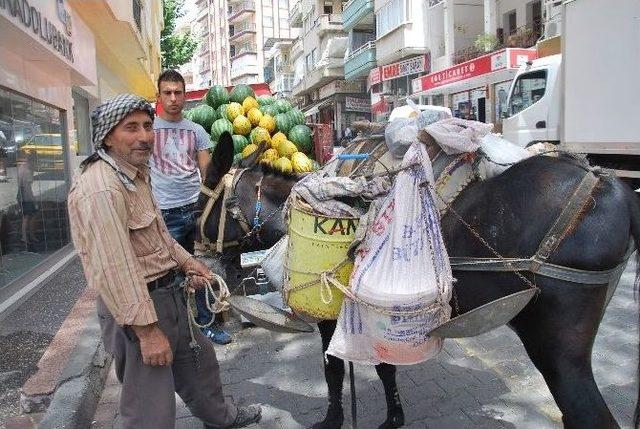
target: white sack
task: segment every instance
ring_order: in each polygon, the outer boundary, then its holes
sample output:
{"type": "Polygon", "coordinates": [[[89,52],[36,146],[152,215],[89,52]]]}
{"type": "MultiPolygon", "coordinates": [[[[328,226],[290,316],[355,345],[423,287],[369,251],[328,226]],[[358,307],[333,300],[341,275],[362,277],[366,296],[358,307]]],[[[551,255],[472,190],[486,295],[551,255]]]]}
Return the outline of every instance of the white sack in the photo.
{"type": "Polygon", "coordinates": [[[507,170],[510,166],[527,158],[533,155],[533,153],[504,139],[494,133],[490,133],[481,139],[480,144],[480,151],[483,153],[479,160],[477,169],[478,175],[481,180],[485,180],[496,176],[507,170]]]}
{"type": "Polygon", "coordinates": [[[262,262],[261,265],[269,281],[275,286],[277,290],[282,291],[285,280],[285,271],[286,253],[288,246],[288,235],[285,235],[273,246],[269,249],[262,262]]]}
{"type": "Polygon", "coordinates": [[[449,155],[470,152],[476,152],[480,145],[480,140],[490,132],[493,128],[493,124],[487,124],[480,122],[460,119],[458,118],[450,118],[439,121],[424,128],[424,131],[429,134],[442,149],[443,151],[449,155]]]}

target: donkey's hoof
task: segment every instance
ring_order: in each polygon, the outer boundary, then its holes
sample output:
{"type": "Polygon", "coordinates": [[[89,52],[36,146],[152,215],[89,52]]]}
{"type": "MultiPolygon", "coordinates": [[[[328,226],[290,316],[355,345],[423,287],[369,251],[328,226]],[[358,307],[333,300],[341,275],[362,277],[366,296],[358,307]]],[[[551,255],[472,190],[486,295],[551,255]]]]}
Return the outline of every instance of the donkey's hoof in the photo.
{"type": "Polygon", "coordinates": [[[402,427],[404,424],[404,415],[402,409],[398,410],[391,415],[389,415],[385,421],[377,429],[393,429],[402,427]]]}
{"type": "Polygon", "coordinates": [[[327,415],[323,421],[315,423],[310,429],[341,429],[344,419],[344,417],[342,409],[337,410],[329,408],[327,415]]]}

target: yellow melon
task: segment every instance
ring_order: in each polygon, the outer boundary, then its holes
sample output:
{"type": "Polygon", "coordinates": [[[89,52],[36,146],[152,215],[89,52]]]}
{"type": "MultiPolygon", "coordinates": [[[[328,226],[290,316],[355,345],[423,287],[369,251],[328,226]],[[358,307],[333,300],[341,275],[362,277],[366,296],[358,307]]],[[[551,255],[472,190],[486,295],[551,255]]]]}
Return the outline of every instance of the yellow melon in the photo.
{"type": "Polygon", "coordinates": [[[262,119],[263,115],[261,111],[257,108],[253,108],[248,111],[247,116],[250,122],[253,127],[259,126],[260,120],[262,119]]]}
{"type": "Polygon", "coordinates": [[[270,134],[274,132],[276,127],[276,123],[275,119],[271,116],[265,113],[259,122],[259,126],[269,131],[270,134]]]}

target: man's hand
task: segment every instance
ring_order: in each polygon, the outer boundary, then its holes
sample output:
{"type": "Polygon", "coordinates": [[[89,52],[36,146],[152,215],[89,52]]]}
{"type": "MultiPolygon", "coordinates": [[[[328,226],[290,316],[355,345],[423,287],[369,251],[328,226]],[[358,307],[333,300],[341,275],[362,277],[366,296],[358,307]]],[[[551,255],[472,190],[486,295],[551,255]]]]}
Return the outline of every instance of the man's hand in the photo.
{"type": "Polygon", "coordinates": [[[157,324],[153,324],[142,326],[135,325],[131,327],[139,339],[142,357],[144,365],[159,366],[171,365],[173,358],[171,348],[167,338],[157,324]]]}
{"type": "Polygon", "coordinates": [[[200,289],[206,286],[207,283],[212,283],[213,275],[210,269],[204,264],[198,260],[194,258],[189,258],[182,267],[185,273],[191,280],[190,285],[195,289],[200,289]]]}

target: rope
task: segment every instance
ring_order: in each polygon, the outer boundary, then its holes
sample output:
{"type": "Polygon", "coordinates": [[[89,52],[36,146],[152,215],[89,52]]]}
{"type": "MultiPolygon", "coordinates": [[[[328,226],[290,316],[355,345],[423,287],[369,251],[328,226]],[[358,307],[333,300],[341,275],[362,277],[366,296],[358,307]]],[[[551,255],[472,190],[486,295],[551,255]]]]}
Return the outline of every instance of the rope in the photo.
{"type": "Polygon", "coordinates": [[[197,309],[195,299],[195,290],[188,286],[191,280],[187,278],[182,282],[180,286],[183,290],[186,301],[188,322],[191,340],[190,346],[194,351],[200,348],[195,339],[194,330],[194,326],[198,328],[206,328],[212,325],[215,320],[215,315],[229,309],[229,304],[226,300],[230,295],[228,287],[223,278],[214,272],[213,274],[214,279],[219,286],[219,293],[216,295],[211,283],[207,281],[205,287],[205,296],[206,308],[212,313],[211,320],[207,323],[203,325],[199,324],[196,319],[197,309]],[[211,297],[214,297],[214,303],[211,302],[211,297]]]}

